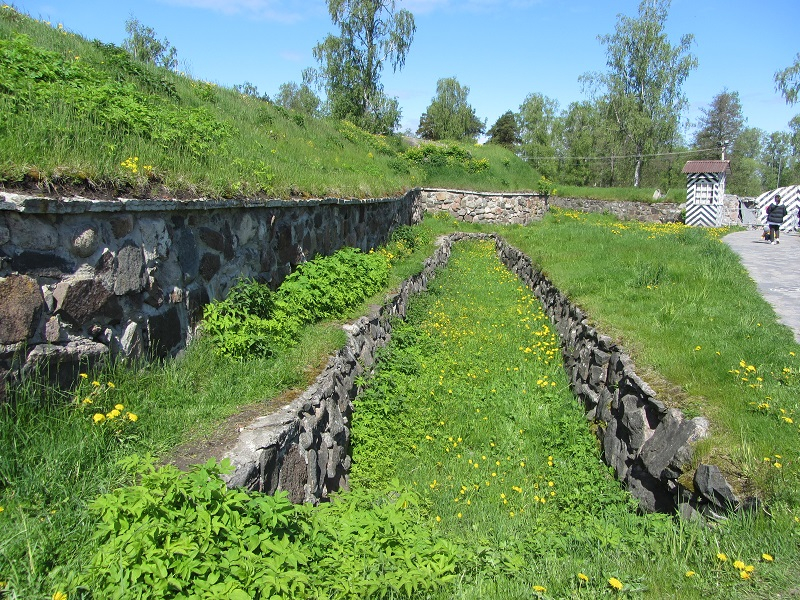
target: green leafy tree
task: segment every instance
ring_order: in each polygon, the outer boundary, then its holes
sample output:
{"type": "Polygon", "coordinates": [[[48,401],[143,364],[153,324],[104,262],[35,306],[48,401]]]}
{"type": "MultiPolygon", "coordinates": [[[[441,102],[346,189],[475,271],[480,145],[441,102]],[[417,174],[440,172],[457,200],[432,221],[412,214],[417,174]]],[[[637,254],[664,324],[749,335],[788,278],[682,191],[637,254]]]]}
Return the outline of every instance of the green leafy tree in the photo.
{"type": "Polygon", "coordinates": [[[431,140],[475,140],[485,129],[485,124],[477,116],[474,109],[467,101],[469,88],[460,84],[455,77],[439,79],[437,83],[437,92],[427,109],[420,119],[420,125],[417,132],[420,137],[431,140]]]}
{"type": "Polygon", "coordinates": [[[710,148],[719,149],[725,148],[728,152],[733,153],[736,141],[741,133],[745,122],[738,92],[730,92],[726,89],[714,97],[709,107],[700,109],[703,114],[700,120],[700,127],[695,136],[695,149],[706,149],[710,148]]]}
{"type": "Polygon", "coordinates": [[[793,104],[800,100],[800,53],[798,53],[792,65],[782,70],[775,73],[776,89],[782,93],[788,104],[793,104]]]}
{"type": "Polygon", "coordinates": [[[321,102],[319,98],[308,85],[304,83],[299,85],[294,82],[289,82],[281,85],[277,95],[274,100],[276,104],[290,110],[311,116],[317,116],[321,102]]]}
{"type": "Polygon", "coordinates": [[[736,141],[735,153],[731,158],[731,173],[727,186],[730,191],[735,194],[754,197],[759,195],[763,190],[762,180],[765,167],[762,161],[765,134],[761,129],[749,127],[751,128],[743,128],[736,141]]]}
{"type": "Polygon", "coordinates": [[[171,46],[167,38],[160,40],[156,37],[156,32],[151,28],[143,25],[132,15],[125,23],[125,28],[128,36],[123,42],[123,47],[137,59],[173,70],[177,69],[177,51],[175,47],[171,46]]]}
{"type": "Polygon", "coordinates": [[[496,120],[495,124],[486,132],[489,137],[488,143],[497,144],[510,149],[522,141],[519,135],[519,129],[516,117],[512,111],[507,111],[496,120]]]}
{"type": "Polygon", "coordinates": [[[689,51],[694,37],[690,34],[682,36],[678,45],[673,46],[667,38],[664,28],[670,4],[670,0],[644,0],[640,3],[638,18],[619,15],[614,34],[599,36],[600,42],[606,46],[608,72],[601,74],[586,74],[581,78],[584,83],[603,94],[609,108],[609,115],[616,135],[635,158],[633,184],[639,187],[645,154],[658,152],[673,143],[680,128],[680,118],[687,101],[682,91],[682,85],[691,70],[697,66],[697,60],[689,51]]]}
{"type": "Polygon", "coordinates": [[[780,131],[771,133],[766,139],[763,154],[764,169],[762,182],[765,189],[772,189],[789,184],[786,171],[791,170],[792,164],[791,139],[788,133],[780,131]]]}
{"type": "Polygon", "coordinates": [[[555,159],[557,155],[556,144],[561,126],[558,115],[559,107],[558,101],[537,93],[528,95],[520,106],[519,114],[521,143],[522,151],[528,161],[542,174],[552,178],[558,166],[555,159]]]}
{"type": "Polygon", "coordinates": [[[305,83],[315,82],[326,92],[328,109],[333,118],[349,120],[372,133],[389,133],[399,125],[400,111],[397,99],[387,97],[379,79],[385,64],[390,64],[395,72],[403,67],[416,30],[414,18],[411,12],[405,9],[395,10],[396,0],[328,0],[328,8],[333,24],[339,27],[339,36],[330,35],[313,49],[313,53],[320,66],[304,73],[305,83]]]}

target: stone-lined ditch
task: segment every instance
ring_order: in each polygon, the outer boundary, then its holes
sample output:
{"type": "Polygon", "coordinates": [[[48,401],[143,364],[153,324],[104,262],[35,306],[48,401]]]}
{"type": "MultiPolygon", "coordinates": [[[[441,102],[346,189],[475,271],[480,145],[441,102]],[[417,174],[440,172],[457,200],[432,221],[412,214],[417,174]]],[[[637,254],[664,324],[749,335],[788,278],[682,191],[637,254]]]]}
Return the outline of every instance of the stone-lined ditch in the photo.
{"type": "Polygon", "coordinates": [[[587,316],[538,271],[527,256],[496,235],[455,233],[442,239],[439,247],[425,263],[421,272],[405,281],[383,306],[345,327],[348,343],[334,356],[312,386],[291,403],[270,415],[260,417],[244,428],[234,448],[227,455],[236,470],[228,478],[228,486],[273,493],[279,489],[288,491],[291,501],[317,503],[326,499],[332,491],[347,488],[351,460],[349,454],[352,401],[358,392],[356,379],[371,370],[377,349],[386,345],[391,335],[391,319],[396,316],[404,317],[410,296],[426,289],[437,269],[447,265],[453,242],[469,239],[494,239],[500,260],[532,290],[559,333],[565,368],[574,394],[583,404],[587,418],[593,425],[601,445],[603,458],[645,511],[672,512],[677,509],[686,519],[698,512],[713,515],[748,504],[739,500],[717,467],[703,464],[696,467],[691,490],[678,480],[692,462],[692,444],[707,435],[708,422],[704,417],[687,418],[677,409],[666,407],[647,383],[636,374],[634,363],[624,350],[589,324],[587,316]]]}

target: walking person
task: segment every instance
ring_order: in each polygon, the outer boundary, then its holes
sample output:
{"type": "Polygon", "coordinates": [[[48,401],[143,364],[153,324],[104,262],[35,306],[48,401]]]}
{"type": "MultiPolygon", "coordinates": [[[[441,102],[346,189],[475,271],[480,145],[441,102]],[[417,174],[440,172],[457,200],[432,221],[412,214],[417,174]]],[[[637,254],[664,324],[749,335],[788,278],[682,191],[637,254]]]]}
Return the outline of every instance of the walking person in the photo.
{"type": "Polygon", "coordinates": [[[767,215],[767,221],[770,231],[771,244],[774,245],[780,243],[779,238],[780,228],[787,213],[786,207],[781,202],[781,198],[780,194],[776,194],[773,203],[767,207],[766,211],[767,215]]]}

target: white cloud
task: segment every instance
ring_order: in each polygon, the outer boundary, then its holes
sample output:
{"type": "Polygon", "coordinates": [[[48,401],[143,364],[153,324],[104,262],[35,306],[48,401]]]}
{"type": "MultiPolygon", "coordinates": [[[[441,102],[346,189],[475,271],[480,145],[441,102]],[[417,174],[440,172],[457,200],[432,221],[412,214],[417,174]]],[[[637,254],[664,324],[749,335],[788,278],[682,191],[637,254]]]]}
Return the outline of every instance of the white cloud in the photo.
{"type": "Polygon", "coordinates": [[[249,18],[286,23],[296,23],[326,12],[324,0],[161,0],[167,3],[175,5],[214,11],[229,15],[243,15],[249,18]]]}

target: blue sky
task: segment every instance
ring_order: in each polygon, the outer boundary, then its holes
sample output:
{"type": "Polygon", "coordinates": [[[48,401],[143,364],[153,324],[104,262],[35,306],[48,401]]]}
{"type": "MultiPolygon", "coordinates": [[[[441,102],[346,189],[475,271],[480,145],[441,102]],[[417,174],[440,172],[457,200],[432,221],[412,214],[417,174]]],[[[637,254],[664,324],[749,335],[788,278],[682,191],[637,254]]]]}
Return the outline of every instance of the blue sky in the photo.
{"type": "MultiPolygon", "coordinates": [[[[562,108],[587,98],[577,78],[587,72],[605,71],[605,50],[596,36],[613,32],[619,14],[636,17],[640,0],[398,0],[398,6],[413,11],[418,29],[404,69],[396,74],[385,70],[383,80],[387,94],[398,97],[403,112],[401,128],[416,130],[420,117],[435,94],[437,79],[453,76],[470,89],[469,102],[489,127],[506,110],[516,111],[529,93],[540,93],[557,100],[562,108]]],[[[124,21],[133,15],[178,49],[179,68],[197,78],[228,86],[250,81],[263,93],[275,94],[281,83],[301,80],[302,69],[315,65],[311,49],[329,33],[335,33],[324,0],[16,0],[16,8],[88,37],[120,45],[125,37],[124,21]]],[[[683,33],[695,35],[693,51],[700,63],[683,86],[691,106],[686,116],[694,123],[716,94],[726,89],[739,92],[747,125],[769,131],[788,130],[788,121],[800,111],[800,104],[788,107],[774,87],[774,72],[791,65],[800,50],[800,2],[795,0],[672,0],[667,26],[668,38],[676,44],[683,33]]]]}

